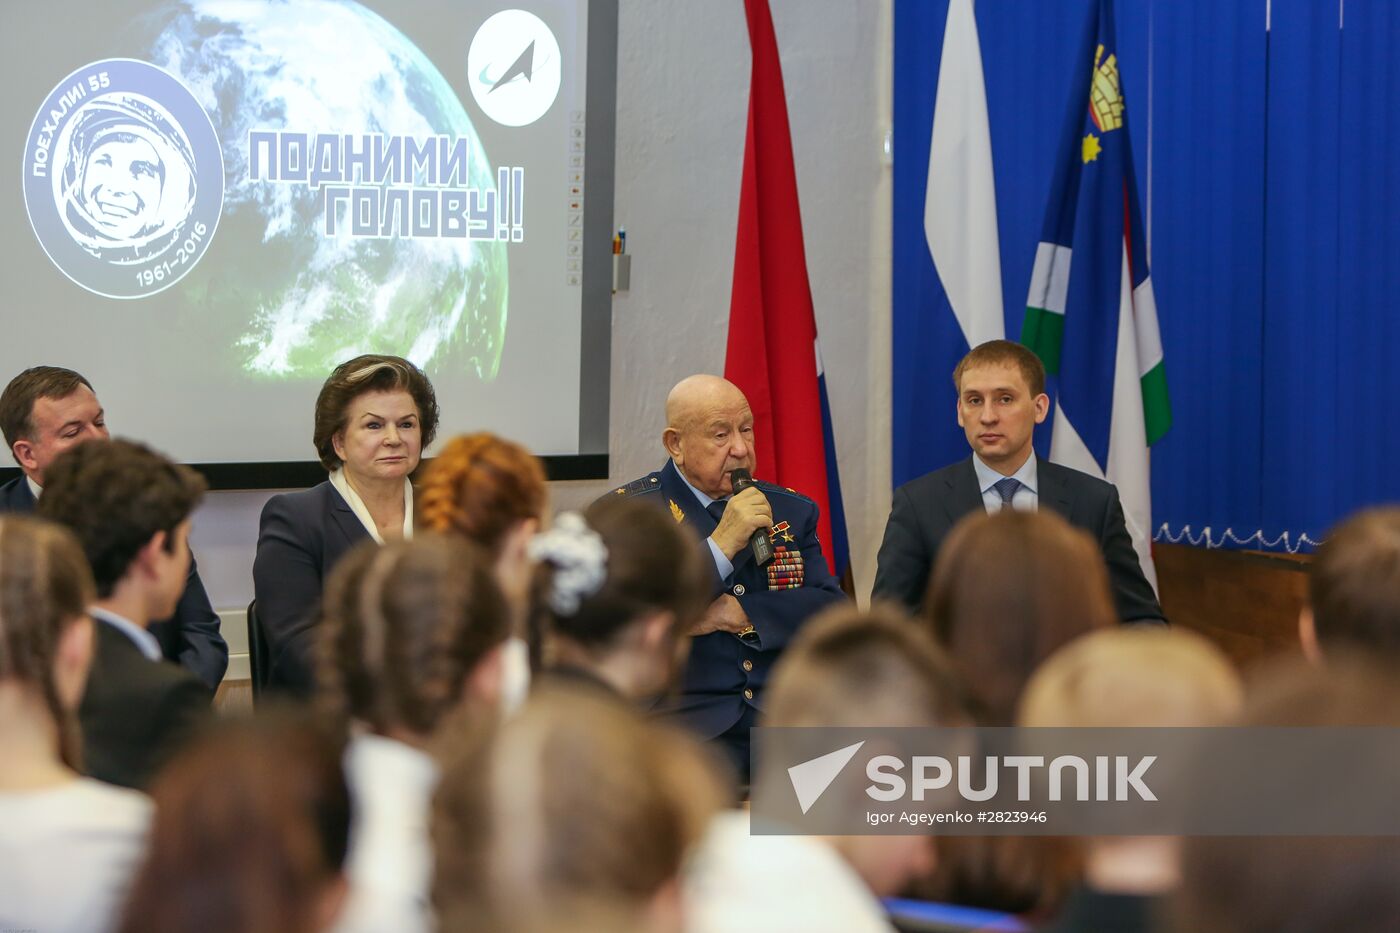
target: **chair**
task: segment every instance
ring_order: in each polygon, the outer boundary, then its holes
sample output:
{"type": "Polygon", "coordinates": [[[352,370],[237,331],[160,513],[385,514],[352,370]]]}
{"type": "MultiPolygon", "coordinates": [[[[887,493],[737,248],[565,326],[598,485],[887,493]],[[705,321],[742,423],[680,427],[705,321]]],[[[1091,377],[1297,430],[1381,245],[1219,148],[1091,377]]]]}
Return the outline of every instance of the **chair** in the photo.
{"type": "Polygon", "coordinates": [[[256,608],[257,602],[255,598],[248,606],[246,614],[249,652],[249,661],[251,685],[255,702],[266,687],[271,665],[269,649],[256,608]]]}

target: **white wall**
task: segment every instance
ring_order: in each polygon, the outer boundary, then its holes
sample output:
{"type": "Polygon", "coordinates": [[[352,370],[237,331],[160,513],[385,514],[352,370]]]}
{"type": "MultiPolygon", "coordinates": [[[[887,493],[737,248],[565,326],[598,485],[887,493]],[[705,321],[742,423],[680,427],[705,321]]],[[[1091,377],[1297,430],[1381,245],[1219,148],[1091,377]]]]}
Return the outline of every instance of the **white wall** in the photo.
{"type": "MultiPolygon", "coordinates": [[[[555,505],[578,508],[615,485],[659,468],[665,460],[660,441],[665,393],[678,379],[693,372],[722,372],[749,85],[749,49],[742,0],[620,0],[615,217],[627,229],[632,265],[631,291],[615,297],[612,326],[611,481],[556,483],[555,505]]],[[[808,265],[826,369],[858,589],[868,594],[890,496],[890,180],[882,145],[890,121],[891,1],[771,0],[782,61],[792,129],[808,265]]],[[[213,493],[196,518],[192,541],[215,608],[243,607],[252,597],[251,571],[259,511],[270,493],[213,493]]]]}

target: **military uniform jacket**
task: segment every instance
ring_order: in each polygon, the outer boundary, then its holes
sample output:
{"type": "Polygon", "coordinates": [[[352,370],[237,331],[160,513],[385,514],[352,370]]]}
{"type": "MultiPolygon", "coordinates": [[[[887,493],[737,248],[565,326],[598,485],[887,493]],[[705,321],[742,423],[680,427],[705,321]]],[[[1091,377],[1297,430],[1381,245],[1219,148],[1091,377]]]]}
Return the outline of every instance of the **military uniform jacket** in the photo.
{"type": "Polygon", "coordinates": [[[809,617],[845,597],[829,569],[816,533],[819,507],[810,499],[789,489],[762,482],[757,483],[772,508],[774,525],[770,532],[776,557],[763,567],[757,566],[747,546],[733,558],[733,573],[721,579],[706,541],[718,523],[701,504],[670,461],[663,469],[617,489],[611,495],[643,497],[670,511],[675,520],[695,533],[705,567],[711,568],[714,598],[728,592],[738,600],[756,631],[745,638],[721,631],[694,637],[679,696],[670,708],[691,728],[708,738],[720,735],[740,719],[746,706],[761,708],[761,692],[780,653],[809,617]]]}

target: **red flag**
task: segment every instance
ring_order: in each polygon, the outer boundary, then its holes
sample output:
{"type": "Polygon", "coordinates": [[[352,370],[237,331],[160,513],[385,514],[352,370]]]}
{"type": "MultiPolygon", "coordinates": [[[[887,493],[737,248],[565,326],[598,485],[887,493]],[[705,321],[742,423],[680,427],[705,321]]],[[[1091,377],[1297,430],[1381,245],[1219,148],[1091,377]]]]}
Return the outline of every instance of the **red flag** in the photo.
{"type": "Polygon", "coordinates": [[[740,200],[725,375],[746,394],[755,417],[756,476],[795,490],[814,499],[820,507],[819,536],[832,571],[839,576],[847,569],[835,563],[825,439],[817,365],[816,330],[806,263],[789,123],[778,50],[768,0],[745,0],[752,51],[751,88],[740,200]]]}

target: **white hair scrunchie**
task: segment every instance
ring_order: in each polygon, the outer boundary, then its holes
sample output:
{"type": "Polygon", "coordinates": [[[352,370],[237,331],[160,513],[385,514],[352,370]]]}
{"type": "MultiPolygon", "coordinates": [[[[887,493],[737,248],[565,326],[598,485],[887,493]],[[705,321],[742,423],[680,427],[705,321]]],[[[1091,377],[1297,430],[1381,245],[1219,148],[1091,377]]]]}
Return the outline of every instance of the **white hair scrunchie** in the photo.
{"type": "Polygon", "coordinates": [[[552,584],[547,599],[552,609],[561,616],[571,616],[577,612],[582,601],[598,592],[606,578],[608,551],[600,536],[590,528],[579,512],[566,512],[559,515],[551,529],[532,538],[527,547],[528,556],[537,561],[547,561],[555,567],[552,584]]]}

